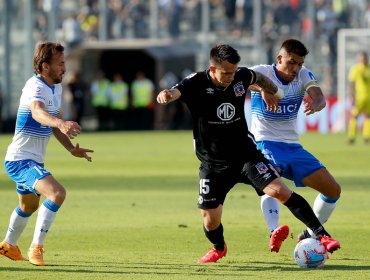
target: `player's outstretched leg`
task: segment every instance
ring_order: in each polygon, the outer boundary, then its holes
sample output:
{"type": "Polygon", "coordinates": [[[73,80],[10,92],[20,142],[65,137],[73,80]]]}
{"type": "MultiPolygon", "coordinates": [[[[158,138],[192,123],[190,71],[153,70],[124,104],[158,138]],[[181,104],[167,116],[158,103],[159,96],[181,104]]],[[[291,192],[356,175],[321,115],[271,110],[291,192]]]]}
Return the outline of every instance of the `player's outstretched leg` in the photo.
{"type": "Polygon", "coordinates": [[[279,252],[280,249],[284,240],[288,237],[289,233],[289,227],[286,225],[282,225],[274,230],[271,235],[270,240],[269,247],[270,245],[270,251],[273,252],[279,252]]]}
{"type": "Polygon", "coordinates": [[[203,263],[216,262],[227,254],[227,246],[225,242],[224,247],[225,248],[221,251],[214,248],[210,249],[207,254],[198,260],[198,263],[203,263]]]}

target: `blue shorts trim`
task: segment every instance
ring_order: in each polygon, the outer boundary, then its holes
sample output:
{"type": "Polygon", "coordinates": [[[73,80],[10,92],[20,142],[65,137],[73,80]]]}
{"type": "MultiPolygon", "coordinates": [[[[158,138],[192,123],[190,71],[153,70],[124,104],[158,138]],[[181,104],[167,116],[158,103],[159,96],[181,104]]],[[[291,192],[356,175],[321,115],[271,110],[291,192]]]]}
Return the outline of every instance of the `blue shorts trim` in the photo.
{"type": "Polygon", "coordinates": [[[17,193],[24,195],[28,194],[33,193],[38,196],[41,195],[34,189],[38,181],[52,174],[45,169],[44,168],[44,164],[37,162],[33,160],[21,160],[19,161],[5,161],[4,165],[7,173],[10,178],[16,183],[17,193]]]}
{"type": "Polygon", "coordinates": [[[271,141],[257,141],[257,148],[262,151],[265,157],[276,167],[280,168],[282,177],[286,178],[293,181],[297,187],[303,187],[302,180],[309,175],[320,169],[325,167],[319,160],[306,150],[300,144],[292,143],[287,143],[271,141]]]}

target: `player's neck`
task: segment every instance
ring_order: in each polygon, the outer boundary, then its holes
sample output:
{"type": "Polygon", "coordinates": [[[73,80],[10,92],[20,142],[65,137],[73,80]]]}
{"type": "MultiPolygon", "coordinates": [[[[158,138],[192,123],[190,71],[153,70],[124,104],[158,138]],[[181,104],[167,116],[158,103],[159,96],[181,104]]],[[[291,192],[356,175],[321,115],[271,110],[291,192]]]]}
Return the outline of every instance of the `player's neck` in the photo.
{"type": "Polygon", "coordinates": [[[38,77],[42,79],[49,87],[54,87],[54,82],[51,78],[47,76],[42,74],[38,74],[38,77]]]}

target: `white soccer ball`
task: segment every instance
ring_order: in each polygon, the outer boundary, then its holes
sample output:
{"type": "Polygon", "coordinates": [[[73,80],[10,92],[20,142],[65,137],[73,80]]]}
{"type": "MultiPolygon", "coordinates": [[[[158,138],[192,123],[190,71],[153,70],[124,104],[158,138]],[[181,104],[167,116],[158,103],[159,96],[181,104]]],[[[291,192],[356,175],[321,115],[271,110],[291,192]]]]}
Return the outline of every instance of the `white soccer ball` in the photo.
{"type": "Polygon", "coordinates": [[[321,243],[319,240],[311,238],[306,238],[299,242],[296,246],[294,250],[294,258],[298,265],[302,268],[318,268],[322,267],[328,258],[327,252],[325,247],[321,243]]]}

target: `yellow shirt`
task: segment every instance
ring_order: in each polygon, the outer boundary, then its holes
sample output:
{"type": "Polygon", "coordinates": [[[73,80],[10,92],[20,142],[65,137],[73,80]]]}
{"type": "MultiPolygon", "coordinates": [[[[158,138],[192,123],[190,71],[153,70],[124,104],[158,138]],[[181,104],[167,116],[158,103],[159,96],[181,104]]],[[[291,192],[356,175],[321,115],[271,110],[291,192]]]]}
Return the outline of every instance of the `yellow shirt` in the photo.
{"type": "Polygon", "coordinates": [[[354,82],[355,86],[355,96],[356,102],[370,102],[370,65],[357,64],[352,67],[349,74],[349,81],[354,82]]]}

